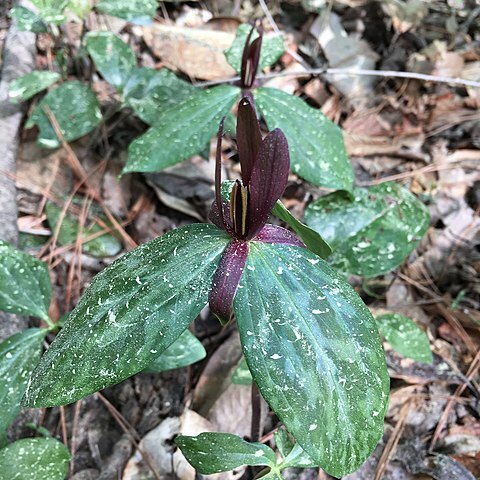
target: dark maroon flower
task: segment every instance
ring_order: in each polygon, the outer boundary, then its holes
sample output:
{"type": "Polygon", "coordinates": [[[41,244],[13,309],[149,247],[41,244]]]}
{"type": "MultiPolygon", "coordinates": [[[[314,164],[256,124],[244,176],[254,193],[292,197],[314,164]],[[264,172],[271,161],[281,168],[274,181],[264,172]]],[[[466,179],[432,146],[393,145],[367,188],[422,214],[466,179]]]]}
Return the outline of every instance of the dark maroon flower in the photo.
{"type": "Polygon", "coordinates": [[[240,85],[242,89],[249,89],[253,86],[258,68],[262,43],[263,31],[261,24],[258,27],[254,25],[247,36],[242,55],[241,70],[241,80],[240,85]],[[251,41],[251,37],[256,29],[259,35],[255,40],[251,41]]]}
{"type": "Polygon", "coordinates": [[[281,130],[275,129],[262,140],[260,128],[255,111],[248,98],[244,97],[239,103],[237,125],[237,146],[243,180],[236,180],[231,191],[229,204],[221,198],[221,144],[223,132],[223,119],[220,125],[217,144],[215,181],[216,199],[210,213],[210,218],[214,224],[223,229],[233,238],[223,253],[220,263],[214,276],[209,298],[210,309],[223,321],[229,318],[234,297],[248,257],[250,240],[271,243],[279,243],[304,247],[303,243],[291,232],[281,227],[266,224],[271,211],[286,187],[290,165],[289,153],[287,140],[281,130]]]}

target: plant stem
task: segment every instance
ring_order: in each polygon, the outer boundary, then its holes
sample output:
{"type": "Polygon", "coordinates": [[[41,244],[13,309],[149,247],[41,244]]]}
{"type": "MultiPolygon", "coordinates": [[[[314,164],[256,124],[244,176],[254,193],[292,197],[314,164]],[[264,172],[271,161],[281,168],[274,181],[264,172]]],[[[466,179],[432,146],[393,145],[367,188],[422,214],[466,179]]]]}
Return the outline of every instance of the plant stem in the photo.
{"type": "Polygon", "coordinates": [[[262,427],[261,422],[261,396],[257,384],[252,380],[251,395],[252,414],[251,421],[251,441],[256,442],[260,439],[262,427]]]}

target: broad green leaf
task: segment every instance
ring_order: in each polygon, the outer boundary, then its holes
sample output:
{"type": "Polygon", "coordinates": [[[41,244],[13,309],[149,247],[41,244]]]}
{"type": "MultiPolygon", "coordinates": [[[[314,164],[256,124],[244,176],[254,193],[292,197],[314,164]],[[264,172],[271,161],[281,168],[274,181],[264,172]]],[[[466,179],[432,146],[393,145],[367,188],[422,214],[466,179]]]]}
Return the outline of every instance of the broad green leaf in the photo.
{"type": "Polygon", "coordinates": [[[252,385],[252,377],[246,361],[243,356],[232,375],[232,380],[231,378],[233,384],[242,385],[252,385]]]}
{"type": "Polygon", "coordinates": [[[285,457],[280,466],[281,469],[293,467],[296,468],[309,468],[318,467],[317,462],[314,462],[306,452],[302,448],[297,442],[291,450],[287,456],[285,457]]]}
{"type": "MultiPolygon", "coordinates": [[[[82,250],[86,253],[101,258],[116,255],[122,250],[122,243],[116,237],[108,233],[106,233],[82,244],[82,250]]],[[[67,213],[63,217],[57,238],[60,245],[75,244],[79,233],[79,228],[78,219],[67,213]]],[[[46,212],[48,221],[52,231],[56,231],[61,216],[62,210],[49,201],[46,205],[46,212]]],[[[87,237],[103,230],[102,226],[93,222],[89,222],[84,228],[82,232],[82,236],[87,237]]]]}
{"type": "Polygon", "coordinates": [[[86,36],[86,44],[87,50],[94,62],[97,69],[106,81],[121,91],[127,82],[133,71],[136,67],[136,57],[131,47],[111,31],[97,31],[95,32],[89,32],[86,36]]]}
{"type": "Polygon", "coordinates": [[[276,464],[276,457],[272,449],[265,445],[257,442],[253,443],[247,442],[240,437],[236,435],[225,433],[203,433],[195,437],[187,436],[179,436],[174,440],[190,464],[201,474],[206,475],[232,470],[243,465],[254,466],[260,466],[264,465],[274,467],[276,464]]]}
{"type": "MultiPolygon", "coordinates": [[[[285,51],[283,35],[275,35],[273,36],[268,34],[263,36],[259,64],[259,70],[261,70],[276,63],[281,56],[285,51]]],[[[243,24],[238,27],[234,41],[230,47],[224,51],[228,63],[235,69],[238,74],[241,70],[241,63],[243,51],[247,37],[252,27],[250,24],[243,24]]],[[[252,41],[258,37],[258,33],[255,29],[250,40],[252,41]]]]}
{"type": "Polygon", "coordinates": [[[25,101],[41,91],[47,88],[58,81],[61,77],[59,73],[47,71],[33,71],[18,78],[9,84],[9,95],[12,100],[17,100],[25,101]]]}
{"type": "Polygon", "coordinates": [[[27,254],[16,249],[7,243],[0,240],[0,310],[8,312],[34,316],[43,319],[48,319],[48,311],[50,303],[51,293],[51,285],[47,267],[45,263],[27,254]]]}
{"type": "Polygon", "coordinates": [[[277,89],[263,87],[256,90],[254,94],[257,107],[267,123],[269,130],[280,128],[286,136],[289,145],[292,171],[313,184],[332,189],[351,191],[354,177],[354,173],[346,153],[341,130],[320,111],[311,107],[298,97],[286,93],[277,89]]]}
{"type": "Polygon", "coordinates": [[[65,325],[41,360],[32,377],[32,381],[26,392],[25,405],[35,407],[60,405],[73,402],[89,394],[119,382],[144,369],[174,342],[194,319],[206,304],[213,276],[223,251],[230,239],[222,231],[211,225],[194,224],[174,230],[126,254],[97,275],[71,314],[65,325]]]}
{"type": "Polygon", "coordinates": [[[59,146],[60,142],[50,121],[44,110],[48,107],[57,121],[64,137],[67,142],[75,140],[90,132],[100,123],[101,118],[101,114],[98,102],[94,94],[87,85],[77,81],[63,83],[63,84],[51,90],[39,103],[27,123],[25,128],[30,128],[36,124],[40,131],[38,139],[38,143],[42,146],[48,148],[55,148],[59,146]]]}
{"type": "Polygon", "coordinates": [[[287,431],[283,428],[279,428],[274,434],[274,438],[276,446],[282,457],[285,459],[292,450],[295,445],[295,443],[293,439],[287,431]]]}
{"type": "Polygon", "coordinates": [[[158,70],[147,68],[137,68],[133,72],[123,90],[126,105],[130,106],[143,121],[151,125],[155,124],[159,119],[159,112],[175,106],[191,95],[199,91],[196,87],[180,79],[172,72],[165,68],[158,70]]]}
{"type": "Polygon", "coordinates": [[[187,366],[199,361],[206,357],[206,352],[201,342],[187,329],[180,336],[175,342],[171,345],[158,357],[144,369],[144,372],[149,373],[157,373],[187,366]]]}
{"type": "Polygon", "coordinates": [[[66,477],[69,468],[70,454],[66,446],[62,443],[52,438],[30,438],[17,441],[0,450],[0,480],[62,480],[66,477]]]}
{"type": "Polygon", "coordinates": [[[64,11],[68,3],[68,0],[31,0],[33,5],[37,7],[39,12],[39,16],[43,19],[45,23],[53,23],[58,25],[65,22],[66,18],[64,14],[64,11]]]}
{"type": "Polygon", "coordinates": [[[142,136],[130,144],[127,163],[122,173],[159,171],[175,164],[201,151],[218,129],[221,118],[229,112],[239,92],[238,87],[224,85],[205,90],[199,90],[175,106],[158,113],[158,121],[142,136]]]}
{"type": "Polygon", "coordinates": [[[428,337],[426,333],[409,318],[401,314],[395,313],[391,313],[378,316],[376,320],[382,335],[392,347],[395,350],[402,355],[419,362],[432,363],[433,358],[428,337]]]}
{"type": "Polygon", "coordinates": [[[373,277],[390,271],[402,263],[419,242],[429,225],[429,214],[427,208],[407,190],[399,185],[391,182],[367,188],[354,188],[354,201],[350,200],[340,193],[333,193],[313,202],[305,211],[305,222],[320,233],[332,247],[334,252],[329,258],[329,263],[341,271],[367,277],[373,277]]]}
{"type": "Polygon", "coordinates": [[[158,6],[158,0],[101,0],[96,6],[97,9],[102,12],[128,21],[135,24],[144,25],[150,24],[158,6]]]}
{"type": "Polygon", "coordinates": [[[312,252],[325,259],[332,253],[332,249],[328,244],[321,236],[320,234],[295,218],[279,199],[273,209],[272,214],[289,225],[292,229],[300,238],[303,242],[312,252]]]}
{"type": "Polygon", "coordinates": [[[92,9],[92,4],[91,0],[71,0],[68,2],[67,9],[72,12],[82,20],[84,20],[89,13],[92,9]]]}
{"type": "Polygon", "coordinates": [[[358,468],[374,449],[383,432],[383,419],[387,404],[389,389],[389,380],[383,351],[375,322],[368,309],[350,286],[322,260],[305,248],[274,244],[251,242],[248,260],[234,303],[235,312],[244,354],[253,377],[262,395],[290,432],[315,463],[334,476],[340,477],[358,468]]]}
{"type": "Polygon", "coordinates": [[[15,21],[18,30],[23,31],[30,31],[36,33],[42,33],[47,31],[47,27],[41,17],[31,10],[25,7],[21,6],[15,6],[10,10],[10,14],[11,18],[15,21]]]}
{"type": "Polygon", "coordinates": [[[4,445],[6,438],[6,430],[18,413],[20,409],[20,404],[26,389],[29,378],[39,359],[41,354],[43,340],[48,330],[46,329],[31,328],[18,333],[8,338],[0,343],[0,403],[2,410],[0,417],[0,446],[4,445]]]}

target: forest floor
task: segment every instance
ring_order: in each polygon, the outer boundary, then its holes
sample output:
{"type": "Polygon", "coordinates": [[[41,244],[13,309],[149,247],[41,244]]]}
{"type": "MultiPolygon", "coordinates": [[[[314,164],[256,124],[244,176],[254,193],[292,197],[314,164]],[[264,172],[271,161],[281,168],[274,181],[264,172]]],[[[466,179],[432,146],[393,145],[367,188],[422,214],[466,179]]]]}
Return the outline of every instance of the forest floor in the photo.
{"type": "MultiPolygon", "coordinates": [[[[233,74],[221,55],[219,32],[228,47],[239,24],[260,17],[266,32],[280,30],[285,36],[287,51],[269,73],[306,71],[305,76],[272,76],[266,84],[299,96],[321,111],[342,128],[347,151],[356,172],[356,185],[369,186],[395,180],[428,205],[431,217],[430,228],[414,252],[394,271],[366,281],[354,276],[351,282],[373,313],[392,311],[406,314],[427,332],[435,362],[428,365],[402,357],[384,342],[392,386],[384,436],[370,459],[357,472],[343,478],[353,480],[461,479],[464,466],[475,479],[480,477],[480,88],[444,81],[446,77],[480,81],[480,7],[472,0],[387,2],[360,0],[297,0],[268,2],[268,15],[261,2],[204,1],[200,2],[161,2],[152,27],[133,26],[120,19],[109,19],[109,26],[134,48],[140,66],[168,68],[195,84],[229,77],[233,74]],[[432,75],[437,81],[397,76],[311,75],[308,70],[328,68],[371,69],[432,75]]],[[[147,129],[145,123],[121,110],[94,132],[71,144],[71,148],[43,149],[36,144],[37,129],[21,129],[16,178],[20,246],[48,263],[54,290],[50,315],[55,321],[72,309],[94,276],[119,255],[174,228],[205,219],[214,197],[214,138],[208,163],[198,155],[159,174],[128,174],[119,179],[129,142],[147,129]],[[118,218],[119,228],[111,230],[123,247],[113,256],[94,256],[82,250],[81,232],[95,206],[78,180],[78,162],[87,175],[89,187],[100,193],[103,208],[118,218]],[[72,241],[60,244],[57,231],[47,222],[46,201],[70,208],[72,241]],[[74,194],[81,200],[75,206],[72,200],[74,194]]],[[[177,433],[196,434],[206,430],[229,432],[249,437],[251,420],[251,387],[229,382],[242,353],[234,323],[223,327],[205,308],[192,329],[208,351],[207,359],[191,366],[158,374],[140,374],[67,407],[39,411],[33,420],[64,441],[73,454],[70,479],[136,480],[166,478],[194,479],[194,473],[179,457],[172,440],[177,433]]],[[[297,218],[302,218],[306,205],[326,192],[291,174],[283,200],[297,218]]],[[[116,103],[116,91],[98,76],[83,70],[81,80],[89,80],[106,112],[116,103]]],[[[36,36],[36,68],[50,67],[55,60],[56,47],[44,33],[36,36]]],[[[74,50],[79,48],[80,26],[70,21],[63,28],[64,41],[74,50]]],[[[332,478],[317,469],[288,471],[288,479],[332,478]]],[[[278,419],[265,409],[263,431],[266,439],[278,425],[278,419]]],[[[240,172],[235,155],[224,161],[226,177],[235,178],[240,172]]],[[[2,20],[0,42],[4,39],[10,22],[2,20]]],[[[32,435],[31,430],[17,427],[13,435],[32,435]]],[[[222,478],[239,478],[244,472],[217,475],[222,478]]],[[[36,103],[35,97],[28,105],[27,116],[36,103]]]]}

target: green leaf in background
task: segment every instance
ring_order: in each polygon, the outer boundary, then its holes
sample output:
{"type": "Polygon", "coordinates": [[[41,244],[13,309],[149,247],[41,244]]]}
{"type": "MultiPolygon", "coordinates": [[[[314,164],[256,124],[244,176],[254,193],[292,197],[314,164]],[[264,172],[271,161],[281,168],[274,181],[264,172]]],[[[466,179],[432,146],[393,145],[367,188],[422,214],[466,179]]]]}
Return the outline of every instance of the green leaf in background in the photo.
{"type": "Polygon", "coordinates": [[[333,476],[340,477],[357,469],[372,452],[383,433],[383,420],[389,393],[389,379],[382,347],[375,322],[368,309],[350,286],[322,260],[305,248],[274,244],[250,242],[250,253],[234,302],[234,306],[244,354],[253,377],[262,395],[311,459],[333,476]]]}
{"type": "Polygon", "coordinates": [[[433,358],[428,337],[426,333],[409,318],[401,314],[394,313],[380,315],[376,319],[381,334],[392,347],[396,351],[402,355],[419,362],[429,363],[433,363],[433,358]]]}
{"type": "Polygon", "coordinates": [[[47,31],[47,26],[43,21],[41,17],[34,12],[22,6],[14,6],[10,11],[10,16],[15,22],[16,26],[19,31],[30,31],[36,33],[43,33],[47,31]]]}
{"type": "Polygon", "coordinates": [[[169,70],[165,68],[158,70],[147,68],[135,68],[125,86],[123,92],[126,105],[132,108],[137,115],[145,122],[151,125],[155,124],[159,119],[159,112],[175,106],[198,91],[196,87],[182,80],[169,70]]]}
{"type": "Polygon", "coordinates": [[[90,132],[101,122],[101,114],[98,102],[95,95],[86,84],[76,81],[63,83],[63,84],[51,90],[36,107],[32,115],[26,124],[26,128],[30,128],[36,124],[40,131],[38,139],[38,143],[42,146],[48,148],[55,148],[59,146],[60,142],[50,121],[44,111],[48,107],[53,114],[57,121],[64,137],[67,142],[75,140],[90,132]]]}
{"type": "Polygon", "coordinates": [[[34,316],[43,319],[48,319],[48,311],[50,303],[51,293],[51,285],[47,267],[45,263],[29,255],[14,248],[6,242],[0,241],[0,310],[8,312],[34,316]]]}
{"type": "MultiPolygon", "coordinates": [[[[261,70],[276,63],[281,56],[285,51],[283,35],[267,35],[269,34],[263,36],[259,64],[259,70],[261,70]]],[[[243,51],[247,37],[252,27],[250,24],[243,24],[238,27],[234,41],[231,46],[224,51],[228,63],[235,69],[238,74],[241,70],[241,63],[243,51]]],[[[255,29],[250,40],[252,41],[258,37],[258,33],[255,29]]]]}
{"type": "Polygon", "coordinates": [[[44,407],[70,403],[98,390],[117,383],[146,368],[179,337],[207,303],[212,279],[223,251],[229,240],[225,233],[211,225],[193,224],[170,232],[126,254],[97,275],[71,314],[67,322],[41,360],[33,375],[25,397],[25,405],[33,407],[44,407]]]}
{"type": "MultiPolygon", "coordinates": [[[[121,241],[111,234],[106,233],[82,244],[82,250],[86,253],[101,258],[117,255],[123,247],[121,241]]],[[[60,245],[75,244],[79,233],[79,221],[68,212],[63,218],[58,234],[57,239],[60,245]]],[[[46,211],[48,222],[53,232],[55,232],[63,210],[51,202],[47,202],[46,207],[46,211]]],[[[102,226],[96,223],[92,222],[84,226],[82,233],[82,237],[87,237],[103,230],[102,226]]]]}
{"type": "Polygon", "coordinates": [[[234,372],[233,372],[231,380],[233,384],[242,385],[252,385],[252,377],[245,358],[242,355],[242,358],[234,372]]]}
{"type": "Polygon", "coordinates": [[[43,340],[48,330],[46,329],[31,328],[18,333],[8,338],[0,343],[0,403],[2,410],[0,417],[0,447],[6,443],[6,430],[19,412],[21,401],[26,389],[28,381],[32,372],[40,358],[43,340]]]}
{"type": "Polygon", "coordinates": [[[317,463],[312,460],[306,452],[302,449],[297,442],[289,453],[284,459],[281,464],[282,469],[291,467],[296,468],[311,468],[318,467],[317,463]]]}
{"type": "Polygon", "coordinates": [[[262,87],[254,91],[255,101],[259,111],[265,120],[270,131],[279,127],[286,136],[289,145],[292,171],[313,184],[331,189],[351,191],[354,177],[353,170],[345,150],[341,129],[333,123],[319,110],[311,107],[298,97],[286,93],[278,89],[262,87]]]}
{"type": "Polygon", "coordinates": [[[175,342],[171,345],[158,357],[143,370],[146,373],[157,373],[187,366],[197,362],[206,357],[206,352],[201,342],[187,329],[180,336],[175,342]]]}
{"type": "Polygon", "coordinates": [[[195,437],[187,436],[180,436],[176,437],[175,442],[181,450],[183,454],[190,464],[201,474],[206,475],[232,470],[244,465],[255,466],[266,466],[275,467],[276,463],[276,456],[272,449],[265,445],[260,443],[251,443],[247,442],[240,437],[236,435],[225,433],[203,433],[195,437]]]}
{"type": "Polygon", "coordinates": [[[106,81],[121,91],[129,78],[136,67],[136,58],[132,48],[119,37],[112,32],[108,31],[98,31],[94,32],[89,32],[86,36],[86,47],[89,54],[93,60],[97,69],[106,81]]]}
{"type": "Polygon", "coordinates": [[[36,94],[60,80],[61,76],[59,73],[47,71],[33,71],[18,78],[9,84],[9,97],[13,100],[17,101],[19,100],[23,101],[27,100],[36,94]]]}
{"type": "Polygon", "coordinates": [[[272,214],[289,225],[292,229],[301,239],[307,248],[325,260],[332,252],[332,250],[328,243],[324,240],[320,234],[295,218],[279,199],[272,210],[272,214]]]}
{"type": "Polygon", "coordinates": [[[225,85],[205,90],[199,90],[179,104],[163,111],[158,112],[158,122],[143,135],[129,145],[127,162],[122,173],[160,171],[200,152],[218,129],[221,118],[229,112],[240,91],[238,87],[225,85]]]}
{"type": "Polygon", "coordinates": [[[309,205],[305,212],[305,222],[321,234],[332,247],[334,252],[329,258],[329,263],[341,271],[367,277],[373,277],[388,272],[400,265],[416,246],[427,230],[429,223],[429,210],[406,189],[392,182],[388,182],[371,187],[354,189],[354,200],[352,201],[338,192],[325,196],[309,205]]]}
{"type": "Polygon", "coordinates": [[[158,0],[102,0],[95,6],[99,11],[106,14],[121,18],[135,24],[142,25],[147,25],[151,23],[154,15],[158,6],[158,0]]]}
{"type": "Polygon", "coordinates": [[[38,9],[39,15],[45,23],[53,23],[58,25],[65,22],[66,18],[64,14],[64,11],[68,3],[68,0],[31,0],[32,4],[38,9]]]}
{"type": "Polygon", "coordinates": [[[62,480],[66,477],[69,468],[70,454],[66,446],[62,443],[52,438],[31,438],[19,440],[11,444],[0,450],[0,480],[62,480]]]}

